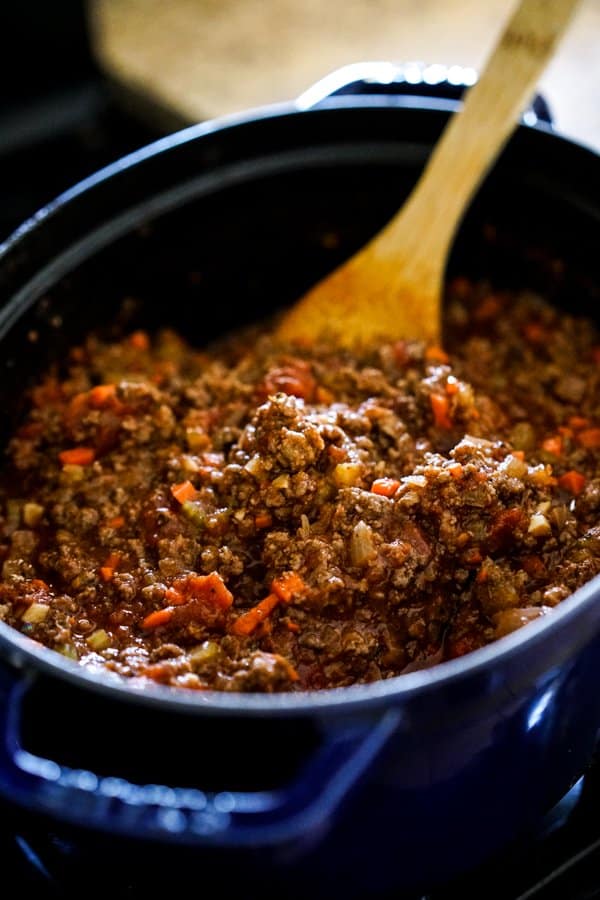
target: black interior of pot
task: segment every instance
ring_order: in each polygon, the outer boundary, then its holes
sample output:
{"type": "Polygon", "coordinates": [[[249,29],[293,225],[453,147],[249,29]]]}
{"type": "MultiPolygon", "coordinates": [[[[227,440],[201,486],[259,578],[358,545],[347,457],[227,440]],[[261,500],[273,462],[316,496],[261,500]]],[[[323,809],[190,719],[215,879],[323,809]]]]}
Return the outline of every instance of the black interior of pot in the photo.
{"type": "MultiPolygon", "coordinates": [[[[137,227],[97,252],[44,293],[6,334],[2,342],[3,389],[2,431],[5,436],[22,407],[23,387],[51,362],[65,360],[65,350],[92,329],[110,335],[136,328],[174,327],[194,345],[201,346],[223,332],[263,318],[294,301],[315,280],[364,243],[400,206],[424,163],[429,145],[387,141],[344,146],[343,158],[303,165],[301,153],[277,174],[260,174],[260,165],[251,180],[216,184],[215,190],[137,227]]],[[[597,209],[587,202],[585,171],[573,173],[569,148],[548,136],[521,131],[470,209],[453,251],[447,273],[489,278],[496,285],[538,289],[572,312],[591,314],[598,309],[597,209]],[[556,176],[563,153],[567,185],[556,176]]],[[[232,756],[221,751],[229,745],[235,757],[238,745],[237,724],[220,719],[218,740],[194,735],[194,718],[182,717],[180,721],[132,720],[129,708],[99,700],[88,705],[85,693],[64,685],[60,707],[50,700],[58,686],[50,681],[33,689],[28,704],[26,746],[43,756],[65,755],[65,730],[74,729],[74,757],[58,761],[140,780],[173,781],[171,747],[185,748],[178,758],[177,780],[196,784],[200,765],[205,787],[266,787],[285,777],[302,759],[315,738],[308,725],[273,724],[272,745],[295,749],[289,756],[264,754],[265,735],[236,771],[237,783],[230,782],[232,756]]],[[[160,164],[174,168],[168,157],[160,164]]]]}

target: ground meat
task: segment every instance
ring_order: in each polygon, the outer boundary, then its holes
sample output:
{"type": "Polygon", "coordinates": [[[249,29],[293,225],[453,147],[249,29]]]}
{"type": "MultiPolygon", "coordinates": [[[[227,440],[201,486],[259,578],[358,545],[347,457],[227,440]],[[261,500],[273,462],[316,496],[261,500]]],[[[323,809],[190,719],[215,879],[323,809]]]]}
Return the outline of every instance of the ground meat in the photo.
{"type": "Polygon", "coordinates": [[[166,330],[152,338],[140,331],[108,344],[93,336],[72,351],[67,366],[51,372],[31,390],[30,411],[9,443],[0,491],[0,618],[31,637],[103,675],[197,690],[274,692],[331,688],[392,677],[467,653],[544,616],[600,571],[600,337],[589,322],[562,314],[534,295],[504,293],[458,278],[448,293],[446,348],[398,340],[355,354],[322,345],[299,351],[253,329],[200,352],[166,330]]]}

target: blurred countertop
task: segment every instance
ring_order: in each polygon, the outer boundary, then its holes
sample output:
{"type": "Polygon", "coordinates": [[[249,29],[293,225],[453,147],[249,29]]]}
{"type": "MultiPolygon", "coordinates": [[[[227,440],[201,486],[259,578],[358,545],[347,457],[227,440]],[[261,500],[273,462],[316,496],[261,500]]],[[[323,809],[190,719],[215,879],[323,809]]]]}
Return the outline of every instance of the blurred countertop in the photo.
{"type": "MultiPolygon", "coordinates": [[[[168,0],[90,0],[88,11],[93,51],[102,69],[144,115],[154,116],[174,127],[255,106],[294,98],[325,75],[349,63],[377,60],[454,64],[480,69],[515,4],[512,0],[168,0]]],[[[600,0],[582,0],[569,29],[538,86],[550,105],[558,132],[600,150],[600,0]]]]}

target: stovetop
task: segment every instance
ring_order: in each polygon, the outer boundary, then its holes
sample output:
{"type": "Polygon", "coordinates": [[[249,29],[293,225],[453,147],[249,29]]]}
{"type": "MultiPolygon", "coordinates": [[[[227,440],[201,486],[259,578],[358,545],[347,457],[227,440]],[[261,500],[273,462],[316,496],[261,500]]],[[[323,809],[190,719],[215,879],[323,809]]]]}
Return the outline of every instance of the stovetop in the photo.
{"type": "MultiPolygon", "coordinates": [[[[160,136],[159,130],[128,112],[117,101],[109,86],[84,56],[75,75],[48,81],[43,94],[24,84],[24,96],[0,100],[0,243],[16,226],[52,197],[98,168],[160,136]]],[[[600,754],[580,780],[546,816],[533,836],[506,850],[483,867],[429,893],[426,900],[494,900],[590,900],[600,896],[600,754]]],[[[90,882],[99,884],[108,849],[111,859],[109,894],[113,899],[155,896],[160,879],[155,870],[132,870],[120,847],[102,838],[102,856],[53,830],[49,825],[0,801],[0,855],[2,884],[15,885],[39,899],[81,897],[82,889],[90,897],[90,882]]],[[[187,894],[190,888],[189,873],[181,872],[179,885],[172,871],[166,882],[172,895],[177,886],[187,894]]],[[[261,900],[268,896],[268,876],[260,888],[261,900]]],[[[398,890],[380,900],[401,900],[398,890]]],[[[195,873],[193,883],[201,890],[201,873],[195,873]]],[[[253,900],[249,887],[245,900],[253,900]]]]}

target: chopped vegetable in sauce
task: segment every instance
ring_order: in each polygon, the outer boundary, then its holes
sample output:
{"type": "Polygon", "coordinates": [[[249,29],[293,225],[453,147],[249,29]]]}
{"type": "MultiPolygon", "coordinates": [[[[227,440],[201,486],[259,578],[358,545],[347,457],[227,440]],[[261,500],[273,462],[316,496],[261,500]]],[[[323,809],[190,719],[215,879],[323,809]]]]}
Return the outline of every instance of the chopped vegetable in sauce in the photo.
{"type": "Polygon", "coordinates": [[[232,336],[200,353],[169,330],[151,336],[139,330],[112,344],[92,335],[72,352],[66,378],[51,370],[30,392],[30,411],[9,443],[0,496],[0,619],[87,668],[115,677],[199,690],[275,692],[331,688],[384,679],[468,653],[544,616],[600,571],[600,335],[589,322],[562,314],[532,294],[501,292],[462,279],[449,291],[445,348],[398,340],[357,355],[321,345],[299,351],[256,329],[232,336]]]}

